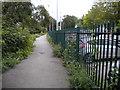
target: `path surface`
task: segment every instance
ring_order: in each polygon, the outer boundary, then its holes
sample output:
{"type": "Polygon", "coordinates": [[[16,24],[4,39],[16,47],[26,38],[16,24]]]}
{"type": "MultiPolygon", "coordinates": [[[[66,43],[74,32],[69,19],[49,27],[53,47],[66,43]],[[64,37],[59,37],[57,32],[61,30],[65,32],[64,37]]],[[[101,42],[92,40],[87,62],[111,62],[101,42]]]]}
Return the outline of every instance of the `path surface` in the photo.
{"type": "Polygon", "coordinates": [[[67,72],[63,66],[62,65],[60,59],[57,58],[53,56],[52,50],[47,40],[46,39],[46,35],[45,35],[36,39],[35,43],[33,43],[37,46],[34,49],[33,54],[29,55],[28,58],[22,61],[12,69],[8,71],[3,74],[3,88],[69,88],[69,84],[67,80],[66,80],[68,77],[67,72]]]}

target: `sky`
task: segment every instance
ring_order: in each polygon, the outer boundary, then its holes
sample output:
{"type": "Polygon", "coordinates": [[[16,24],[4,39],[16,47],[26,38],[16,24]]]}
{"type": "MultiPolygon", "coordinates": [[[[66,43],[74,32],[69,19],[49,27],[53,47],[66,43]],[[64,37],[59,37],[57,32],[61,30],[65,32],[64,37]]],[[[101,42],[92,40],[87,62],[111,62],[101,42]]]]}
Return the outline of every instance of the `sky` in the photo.
{"type": "Polygon", "coordinates": [[[92,6],[93,4],[94,6],[94,1],[96,0],[32,0],[30,1],[36,6],[40,5],[44,5],[48,12],[49,12],[50,16],[51,16],[56,19],[57,19],[57,1],[58,1],[58,21],[60,21],[60,16],[61,18],[62,21],[64,15],[73,15],[79,18],[81,18],[83,15],[84,13],[84,15],[87,14],[88,10],[90,10],[92,6]]]}

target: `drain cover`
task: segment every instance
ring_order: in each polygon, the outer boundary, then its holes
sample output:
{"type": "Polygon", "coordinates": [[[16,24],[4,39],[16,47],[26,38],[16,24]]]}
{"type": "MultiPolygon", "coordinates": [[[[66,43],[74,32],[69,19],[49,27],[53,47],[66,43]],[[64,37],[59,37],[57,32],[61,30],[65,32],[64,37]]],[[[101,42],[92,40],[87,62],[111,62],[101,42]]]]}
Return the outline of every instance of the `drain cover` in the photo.
{"type": "Polygon", "coordinates": [[[44,54],[44,52],[39,52],[40,54],[44,54]]]}

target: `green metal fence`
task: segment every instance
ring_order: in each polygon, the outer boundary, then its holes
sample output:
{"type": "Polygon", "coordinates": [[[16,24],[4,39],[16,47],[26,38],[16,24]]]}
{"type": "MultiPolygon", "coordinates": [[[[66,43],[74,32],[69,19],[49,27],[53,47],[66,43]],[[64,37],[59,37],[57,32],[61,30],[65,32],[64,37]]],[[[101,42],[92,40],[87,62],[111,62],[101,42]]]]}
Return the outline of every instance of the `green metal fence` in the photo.
{"type": "Polygon", "coordinates": [[[73,33],[77,34],[75,33],[79,31],[79,28],[74,28],[72,29],[67,29],[55,31],[49,31],[48,33],[51,38],[52,36],[52,39],[55,45],[56,44],[61,44],[64,49],[68,46],[66,46],[67,44],[67,40],[66,42],[67,36],[71,36],[70,35],[72,36],[73,33]]]}
{"type": "Polygon", "coordinates": [[[117,30],[114,29],[116,25],[115,23],[107,23],[109,24],[105,24],[94,26],[91,28],[83,27],[85,28],[76,28],[63,30],[55,31],[49,31],[48,33],[52,39],[55,44],[61,44],[64,49],[67,48],[67,44],[68,42],[72,43],[76,43],[76,61],[78,61],[82,58],[86,65],[86,69],[88,74],[89,75],[93,78],[91,78],[95,83],[95,84],[101,88],[105,89],[109,86],[112,85],[112,89],[116,89],[115,88],[119,90],[120,88],[120,30],[117,29],[117,30]]]}

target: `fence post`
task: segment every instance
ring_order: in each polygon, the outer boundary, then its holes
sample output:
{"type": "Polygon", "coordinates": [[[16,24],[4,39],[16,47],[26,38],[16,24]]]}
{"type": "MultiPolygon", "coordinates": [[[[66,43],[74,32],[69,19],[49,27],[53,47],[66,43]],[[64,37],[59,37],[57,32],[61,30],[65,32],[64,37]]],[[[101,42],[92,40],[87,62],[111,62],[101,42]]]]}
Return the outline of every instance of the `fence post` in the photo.
{"type": "Polygon", "coordinates": [[[79,35],[78,31],[79,33],[79,29],[78,27],[76,34],[76,47],[77,57],[77,61],[79,61],[79,35]]]}
{"type": "Polygon", "coordinates": [[[63,46],[64,50],[66,48],[65,41],[66,43],[65,38],[65,31],[63,32],[63,36],[64,42],[63,40],[64,44],[64,48],[63,46]]]}
{"type": "Polygon", "coordinates": [[[57,34],[58,34],[56,30],[55,32],[55,44],[57,44],[57,34]]]}

